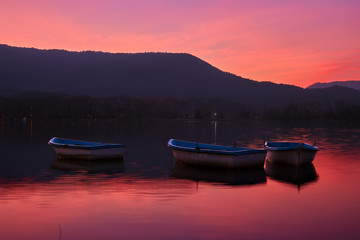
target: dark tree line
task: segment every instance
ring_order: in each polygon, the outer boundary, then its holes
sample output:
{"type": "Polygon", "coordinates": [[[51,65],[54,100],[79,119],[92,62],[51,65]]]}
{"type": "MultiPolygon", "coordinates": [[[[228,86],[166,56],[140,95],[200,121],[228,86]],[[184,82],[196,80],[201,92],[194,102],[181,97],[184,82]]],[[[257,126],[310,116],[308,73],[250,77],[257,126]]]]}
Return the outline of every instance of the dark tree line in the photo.
{"type": "Polygon", "coordinates": [[[316,103],[289,104],[278,108],[273,107],[266,111],[267,112],[263,115],[267,118],[276,119],[297,119],[301,120],[314,119],[326,119],[349,120],[360,120],[360,105],[347,102],[343,101],[332,101],[334,102],[321,103],[316,103]]]}
{"type": "Polygon", "coordinates": [[[229,120],[259,118],[274,119],[360,119],[360,105],[342,101],[338,101],[326,103],[311,103],[291,104],[259,110],[250,105],[237,103],[222,99],[181,99],[169,97],[167,98],[151,98],[117,97],[99,98],[84,96],[74,96],[63,95],[59,96],[23,97],[0,97],[0,110],[1,118],[10,120],[27,118],[42,119],[108,119],[131,120],[158,119],[208,119],[229,120]]]}

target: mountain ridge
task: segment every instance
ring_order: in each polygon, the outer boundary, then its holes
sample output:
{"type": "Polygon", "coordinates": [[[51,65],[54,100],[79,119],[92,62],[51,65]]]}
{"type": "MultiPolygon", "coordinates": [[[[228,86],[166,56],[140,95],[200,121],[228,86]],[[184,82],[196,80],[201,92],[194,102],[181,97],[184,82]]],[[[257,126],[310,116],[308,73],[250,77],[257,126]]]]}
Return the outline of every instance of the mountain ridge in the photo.
{"type": "Polygon", "coordinates": [[[335,81],[331,82],[323,83],[318,82],[311,85],[307,87],[307,89],[324,88],[326,88],[334,86],[339,86],[351,88],[355,89],[360,90],[360,80],[350,80],[346,81],[335,81]]]}
{"type": "Polygon", "coordinates": [[[227,99],[239,103],[252,105],[262,108],[270,106],[304,102],[321,102],[342,100],[360,103],[360,91],[356,92],[337,88],[341,94],[333,94],[334,88],[330,91],[325,89],[315,91],[285,84],[277,84],[270,82],[260,82],[240,77],[230,73],[222,71],[197,57],[187,53],[109,53],[89,51],[79,52],[72,52],[64,50],[41,50],[33,48],[18,48],[0,44],[0,81],[3,91],[11,90],[19,92],[32,92],[61,93],[77,95],[86,95],[94,97],[107,97],[124,96],[148,98],[163,98],[167,97],[186,98],[202,98],[227,99]]]}

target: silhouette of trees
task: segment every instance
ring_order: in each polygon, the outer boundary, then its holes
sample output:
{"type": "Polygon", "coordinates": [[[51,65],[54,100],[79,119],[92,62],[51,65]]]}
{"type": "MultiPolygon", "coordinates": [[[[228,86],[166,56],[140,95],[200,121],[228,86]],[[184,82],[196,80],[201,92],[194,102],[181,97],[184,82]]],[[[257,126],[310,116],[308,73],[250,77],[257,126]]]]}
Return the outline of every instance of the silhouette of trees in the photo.
{"type": "Polygon", "coordinates": [[[221,99],[180,99],[172,97],[162,98],[109,97],[107,98],[97,98],[85,96],[57,95],[51,96],[27,97],[0,97],[0,115],[9,120],[14,119],[32,118],[39,119],[108,119],[131,120],[162,119],[201,119],[208,120],[212,119],[225,120],[250,119],[256,117],[261,117],[267,119],[297,119],[301,120],[312,119],[360,119],[360,105],[355,104],[343,101],[336,101],[324,103],[315,103],[289,104],[281,106],[268,108],[261,112],[253,106],[247,104],[243,104],[221,99]]]}
{"type": "Polygon", "coordinates": [[[264,115],[266,118],[275,119],[284,119],[282,120],[291,119],[305,120],[308,119],[336,119],[340,120],[345,119],[356,120],[360,119],[360,105],[347,102],[343,101],[335,101],[322,104],[318,103],[314,103],[290,104],[280,107],[275,108],[275,107],[270,108],[264,115]]]}

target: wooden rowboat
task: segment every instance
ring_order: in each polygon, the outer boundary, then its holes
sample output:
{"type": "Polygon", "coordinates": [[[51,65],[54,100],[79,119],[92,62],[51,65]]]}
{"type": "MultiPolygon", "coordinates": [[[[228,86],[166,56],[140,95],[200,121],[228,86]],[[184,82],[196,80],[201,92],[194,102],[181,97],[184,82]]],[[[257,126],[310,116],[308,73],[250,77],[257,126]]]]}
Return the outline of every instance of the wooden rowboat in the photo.
{"type": "Polygon", "coordinates": [[[247,167],[264,166],[265,159],[266,155],[266,150],[262,149],[254,149],[234,147],[200,143],[184,141],[173,139],[168,140],[168,145],[172,150],[176,161],[182,163],[187,164],[208,166],[221,167],[231,168],[240,167],[247,167]]]}
{"type": "Polygon", "coordinates": [[[122,144],[93,142],[77,140],[53,137],[48,143],[54,150],[59,157],[74,158],[91,160],[93,159],[116,158],[123,158],[123,156],[126,146],[122,144]]]}
{"type": "Polygon", "coordinates": [[[272,163],[277,163],[288,164],[296,166],[300,166],[306,164],[312,163],[314,159],[316,154],[319,150],[318,147],[306,143],[288,142],[265,142],[265,148],[267,151],[266,160],[272,163]]]}

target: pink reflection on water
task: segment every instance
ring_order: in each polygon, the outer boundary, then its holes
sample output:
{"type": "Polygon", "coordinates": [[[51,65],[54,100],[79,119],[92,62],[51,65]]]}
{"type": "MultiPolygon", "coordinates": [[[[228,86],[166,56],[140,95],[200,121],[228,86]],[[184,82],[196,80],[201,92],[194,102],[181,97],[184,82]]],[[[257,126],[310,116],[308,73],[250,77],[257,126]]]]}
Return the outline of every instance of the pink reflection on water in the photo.
{"type": "MultiPolygon", "coordinates": [[[[360,220],[360,193],[357,186],[360,181],[360,145],[352,145],[353,140],[358,143],[356,132],[343,130],[340,134],[348,136],[334,140],[335,132],[325,132],[317,142],[320,150],[314,161],[314,169],[319,178],[306,184],[294,184],[285,176],[267,176],[266,182],[261,180],[262,172],[257,172],[254,176],[260,176],[260,184],[254,183],[235,186],[220,184],[219,182],[229,181],[229,174],[213,173],[210,182],[206,174],[195,173],[196,178],[186,172],[180,172],[180,179],[175,176],[168,178],[150,178],[131,176],[121,173],[112,175],[102,174],[83,174],[63,175],[57,178],[44,181],[36,181],[32,179],[24,179],[20,181],[0,180],[0,187],[0,239],[164,239],[357,239],[360,220]]],[[[280,140],[311,140],[318,133],[302,129],[295,129],[288,135],[273,135],[280,140]]]]}
{"type": "MultiPolygon", "coordinates": [[[[321,175],[326,181],[311,185],[299,192],[283,182],[269,179],[267,184],[246,185],[239,187],[216,185],[201,181],[197,183],[191,180],[171,179],[148,179],[120,176],[116,178],[109,178],[104,175],[67,175],[45,182],[24,181],[20,183],[2,183],[1,188],[0,209],[2,213],[0,228],[1,239],[56,239],[60,236],[64,239],[226,239],[253,239],[276,238],[280,239],[329,238],[338,231],[349,230],[349,234],[353,233],[359,221],[355,206],[358,206],[359,194],[352,195],[347,192],[354,187],[342,176],[338,180],[331,169],[322,169],[321,175]],[[332,216],[339,216],[334,222],[332,216]],[[338,197],[334,199],[334,189],[338,197]],[[348,224],[339,229],[346,221],[348,224]]],[[[319,155],[319,162],[324,161],[323,156],[319,155]]],[[[345,236],[352,237],[344,232],[345,236]]]]}
{"type": "Polygon", "coordinates": [[[173,219],[171,215],[167,217],[161,213],[169,211],[169,204],[173,201],[179,201],[186,195],[195,193],[194,183],[187,181],[174,181],[155,179],[117,178],[89,178],[83,174],[75,176],[66,176],[47,182],[23,182],[19,184],[10,183],[1,185],[0,209],[2,213],[0,229],[2,239],[56,239],[61,230],[64,239],[97,239],[101,238],[112,239],[117,239],[122,236],[141,236],[145,237],[149,234],[146,228],[161,220],[162,224],[166,224],[166,218],[173,219]],[[143,227],[141,231],[134,227],[139,225],[143,227]],[[20,225],[22,230],[17,231],[20,225]]]}

